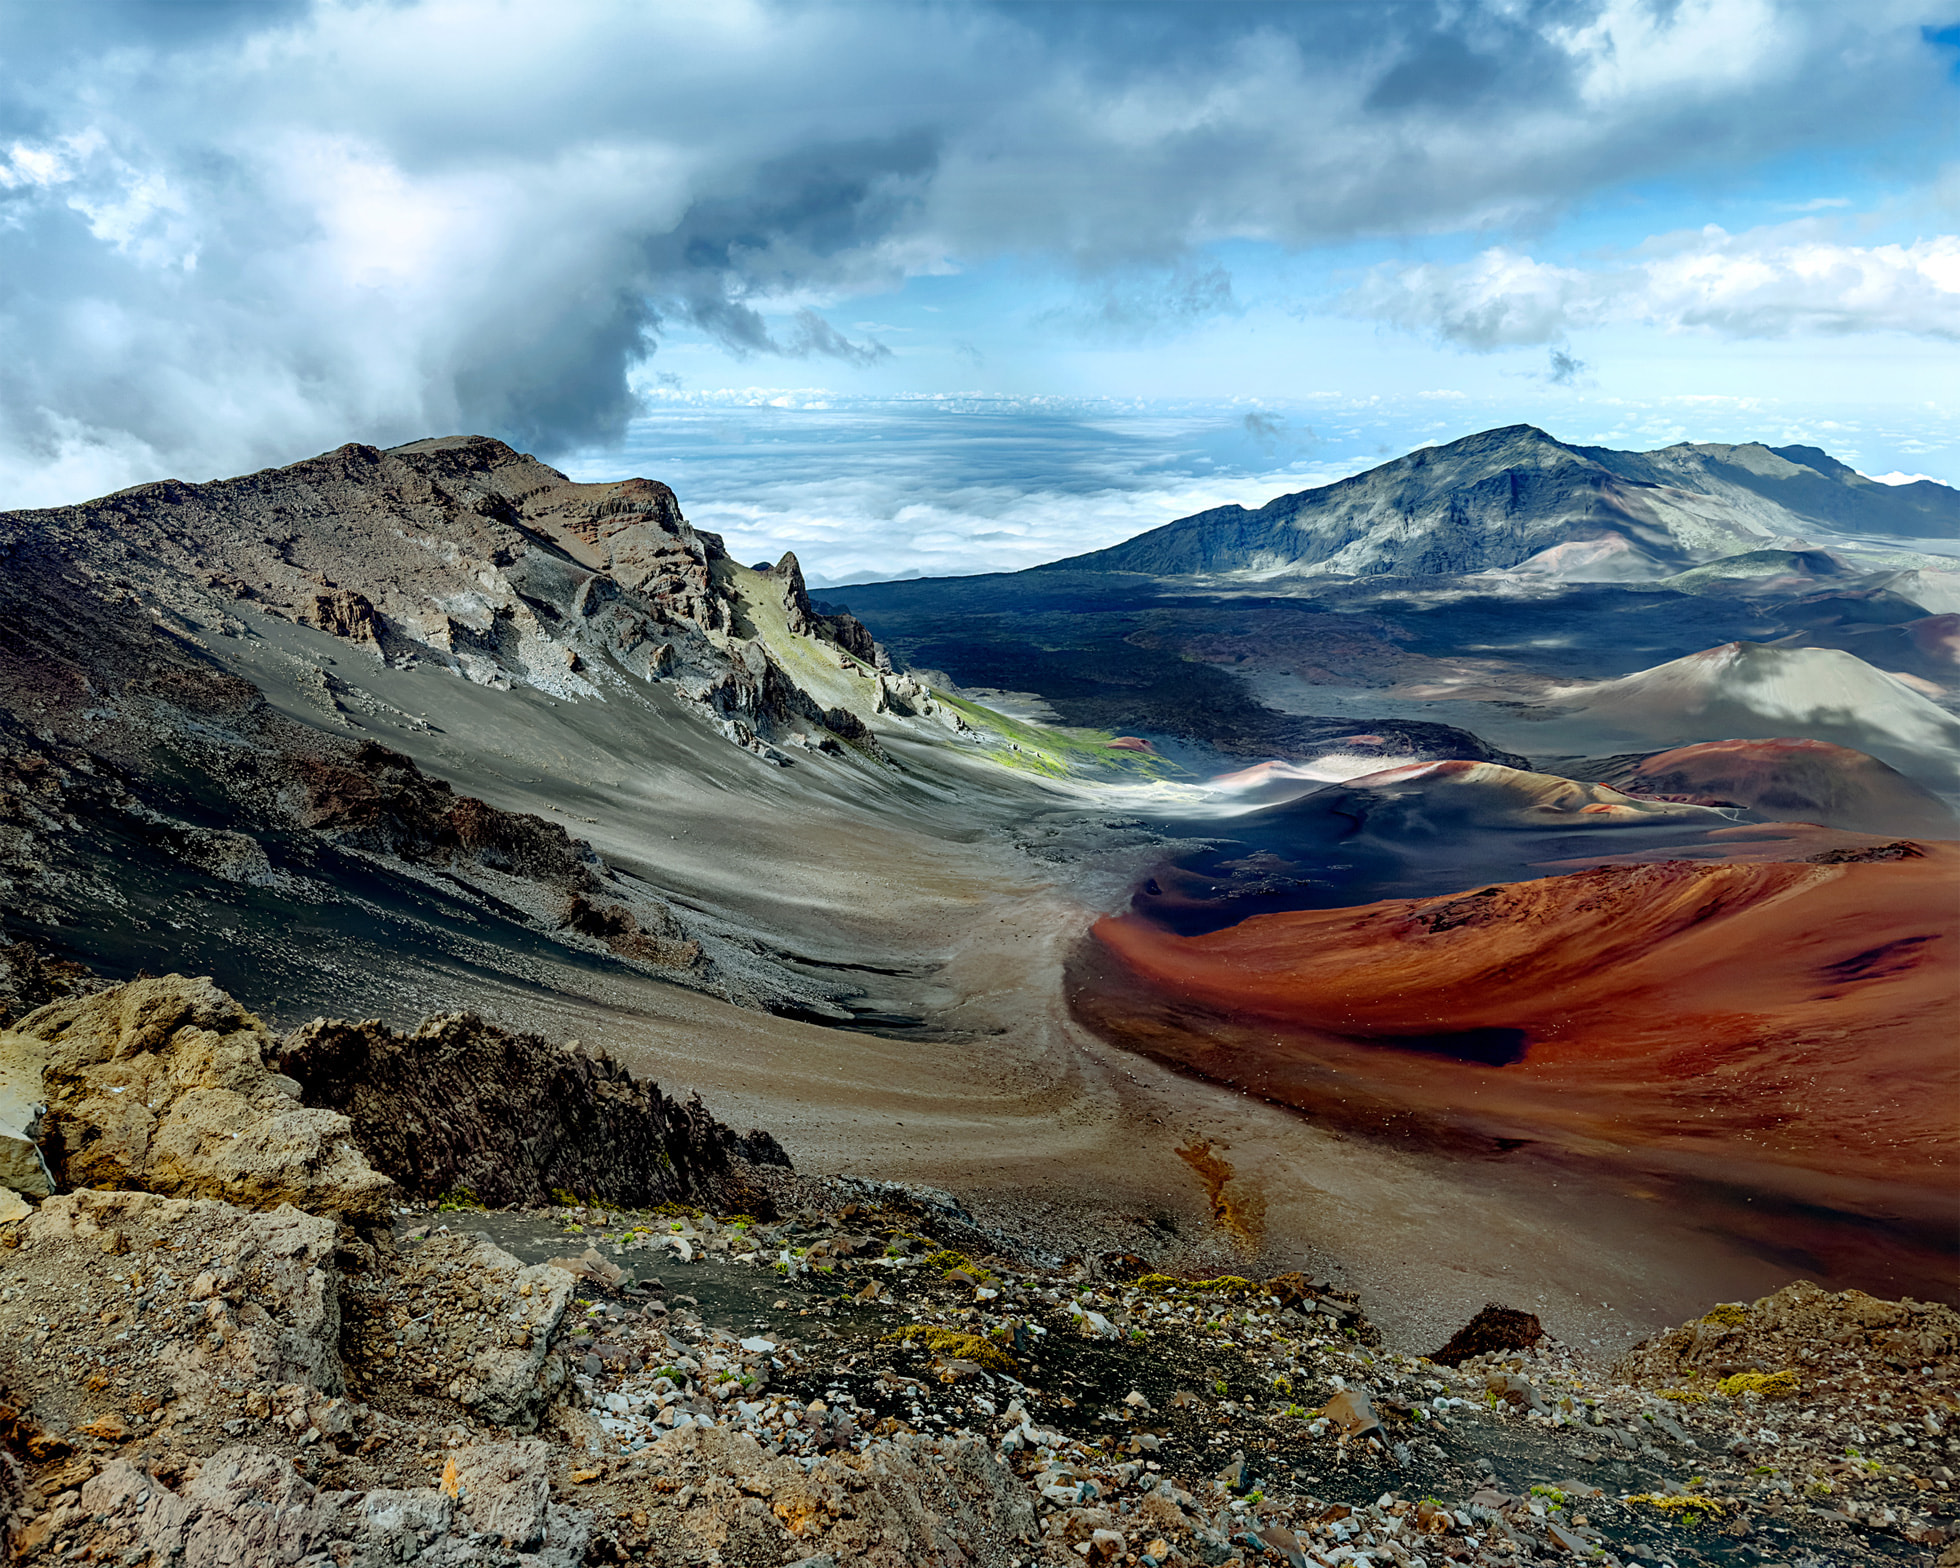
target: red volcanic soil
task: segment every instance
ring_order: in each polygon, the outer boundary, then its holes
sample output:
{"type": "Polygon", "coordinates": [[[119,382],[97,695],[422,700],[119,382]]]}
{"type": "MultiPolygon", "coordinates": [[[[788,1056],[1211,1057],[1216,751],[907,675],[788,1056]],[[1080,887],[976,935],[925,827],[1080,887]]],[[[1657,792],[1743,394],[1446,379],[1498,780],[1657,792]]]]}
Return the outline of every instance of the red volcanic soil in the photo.
{"type": "Polygon", "coordinates": [[[1307,1110],[1370,1124],[1540,1141],[1600,1156],[1631,1155],[1704,1178],[1869,1213],[1913,1213],[1923,1225],[1948,1212],[1960,1166],[1960,938],[1955,881],[1960,845],[1926,844],[1911,858],[1833,863],[1627,863],[1449,896],[1258,916],[1205,936],[1181,937],[1133,916],[1101,920],[1077,965],[1074,1006],[1084,1022],[1117,1042],[1307,1110]]]}
{"type": "Polygon", "coordinates": [[[1140,737],[1119,736],[1111,739],[1105,743],[1105,749],[1129,750],[1143,752],[1152,752],[1154,749],[1149,741],[1140,737]]]}
{"type": "Polygon", "coordinates": [[[1864,753],[1820,740],[1780,739],[1727,740],[1688,745],[1626,761],[1600,780],[1633,795],[1748,807],[1760,815],[1781,821],[1806,821],[1855,830],[1951,838],[1960,826],[1952,810],[1927,790],[1883,762],[1864,753]]]}

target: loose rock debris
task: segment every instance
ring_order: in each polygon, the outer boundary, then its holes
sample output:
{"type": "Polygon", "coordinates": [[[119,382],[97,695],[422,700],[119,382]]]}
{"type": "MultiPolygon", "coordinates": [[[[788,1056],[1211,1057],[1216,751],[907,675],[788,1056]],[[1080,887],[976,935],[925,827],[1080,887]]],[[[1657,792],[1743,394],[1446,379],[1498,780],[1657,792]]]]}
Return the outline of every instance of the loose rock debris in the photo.
{"type": "Polygon", "coordinates": [[[26,1560],[221,1563],[994,1564],[1518,1564],[1540,1556],[1622,1564],[1929,1562],[1949,1558],[1960,1319],[1948,1309],[1793,1286],[1756,1304],[1728,1306],[1635,1350],[1611,1376],[1553,1340],[1447,1366],[1380,1347],[1353,1297],[1303,1278],[1190,1280],[1081,1262],[1048,1268],[976,1239],[932,1204],[798,1178],[783,1181],[785,1219],[580,1206],[498,1213],[410,1209],[365,1242],[290,1208],[254,1215],[218,1202],[84,1191],[53,1198],[1,1234],[0,1345],[15,1550],[26,1560]],[[1732,1385],[1741,1372],[1796,1370],[1794,1394],[1732,1385]]]}

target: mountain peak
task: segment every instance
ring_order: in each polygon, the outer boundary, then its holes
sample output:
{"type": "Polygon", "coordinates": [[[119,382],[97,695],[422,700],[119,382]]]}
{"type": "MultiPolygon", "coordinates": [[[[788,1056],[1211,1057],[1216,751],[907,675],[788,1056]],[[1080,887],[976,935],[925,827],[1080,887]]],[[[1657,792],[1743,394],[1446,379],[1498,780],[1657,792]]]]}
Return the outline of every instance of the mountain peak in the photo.
{"type": "Polygon", "coordinates": [[[1517,569],[1533,575],[1594,580],[1658,580],[1715,559],[1768,548],[1806,548],[1814,528],[1938,538],[1960,536],[1960,496],[1924,496],[1875,485],[1817,448],[1682,443],[1646,454],[1572,445],[1529,423],[1518,422],[1414,450],[1372,469],[1326,485],[1276,497],[1255,511],[1225,505],[1178,520],[1119,545],[1054,564],[1065,569],[1163,575],[1331,576],[1442,575],[1517,569]]]}

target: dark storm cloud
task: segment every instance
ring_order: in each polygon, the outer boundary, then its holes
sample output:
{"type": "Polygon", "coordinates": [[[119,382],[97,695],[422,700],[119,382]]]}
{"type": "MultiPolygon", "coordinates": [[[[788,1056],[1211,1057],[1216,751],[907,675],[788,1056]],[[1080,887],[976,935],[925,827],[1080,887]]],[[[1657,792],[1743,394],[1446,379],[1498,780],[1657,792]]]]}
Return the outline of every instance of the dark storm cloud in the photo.
{"type": "Polygon", "coordinates": [[[628,381],[678,323],[742,353],[869,364],[888,350],[840,331],[826,311],[914,276],[1019,256],[1080,279],[1079,304],[1057,319],[1090,336],[1140,338],[1237,309],[1230,279],[1204,247],[1234,238],[1292,247],[1528,223],[1613,183],[1751,163],[1818,138],[1876,138],[1922,117],[1947,59],[1906,0],[1824,8],[1783,0],[1530,0],[1498,8],[1453,3],[1036,5],[519,3],[491,8],[464,0],[223,4],[11,5],[0,19],[0,499],[47,498],[157,474],[229,471],[358,437],[383,441],[476,427],[552,450],[614,435],[636,406],[628,381]]]}

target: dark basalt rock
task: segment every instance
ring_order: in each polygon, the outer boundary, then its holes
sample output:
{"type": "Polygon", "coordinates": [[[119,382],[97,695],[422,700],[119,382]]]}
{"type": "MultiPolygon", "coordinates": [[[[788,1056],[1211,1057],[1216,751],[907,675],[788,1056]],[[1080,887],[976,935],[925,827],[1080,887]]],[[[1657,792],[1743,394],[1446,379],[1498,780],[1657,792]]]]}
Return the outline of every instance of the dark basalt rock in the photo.
{"type": "Polygon", "coordinates": [[[446,781],[425,776],[411,758],[378,743],[364,740],[348,754],[300,758],[294,767],[306,795],[298,814],[302,824],[353,846],[415,862],[447,863],[467,861],[555,885],[583,888],[592,881],[592,852],[560,827],[534,815],[506,812],[474,797],[456,795],[446,781]]]}
{"type": "Polygon", "coordinates": [[[1491,1303],[1481,1310],[1438,1351],[1428,1358],[1440,1364],[1454,1367],[1473,1357],[1488,1353],[1526,1350],[1537,1346],[1544,1336],[1542,1325],[1535,1315],[1491,1303]]]}
{"type": "Polygon", "coordinates": [[[374,1166],[425,1198],[464,1191],[488,1206],[543,1204],[562,1194],[638,1206],[717,1195],[736,1184],[736,1161],[787,1167],[790,1159],[766,1131],[738,1134],[715,1119],[699,1099],[671,1100],[604,1052],[505,1031],[471,1013],[455,1013],[428,1019],[409,1035],[373,1021],[317,1020],[293,1032],[279,1046],[275,1066],[301,1084],[304,1104],[338,1110],[352,1119],[354,1138],[374,1166]]]}
{"type": "Polygon", "coordinates": [[[1924,858],[1925,852],[1921,846],[1909,840],[1899,840],[1883,845],[1833,849],[1806,857],[1809,863],[1826,865],[1883,862],[1924,858]]]}
{"type": "Polygon", "coordinates": [[[102,980],[83,964],[48,957],[27,941],[8,941],[4,929],[0,929],[0,1028],[53,1001],[90,994],[109,988],[110,981],[102,980]]]}

